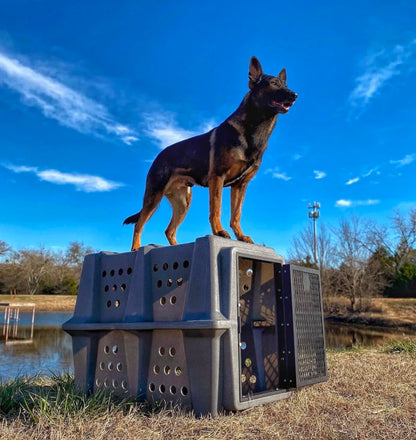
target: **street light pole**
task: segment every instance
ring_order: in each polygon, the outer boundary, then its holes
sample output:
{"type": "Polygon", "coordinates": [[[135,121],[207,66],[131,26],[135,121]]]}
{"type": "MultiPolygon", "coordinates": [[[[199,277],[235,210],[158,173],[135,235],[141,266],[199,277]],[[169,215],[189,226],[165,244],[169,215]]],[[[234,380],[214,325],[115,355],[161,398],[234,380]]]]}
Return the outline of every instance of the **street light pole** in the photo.
{"type": "Polygon", "coordinates": [[[319,210],[320,208],[320,203],[315,201],[314,200],[313,204],[309,203],[308,205],[309,213],[309,218],[313,218],[314,232],[314,261],[317,266],[317,233],[316,220],[319,218],[320,214],[319,210]]]}

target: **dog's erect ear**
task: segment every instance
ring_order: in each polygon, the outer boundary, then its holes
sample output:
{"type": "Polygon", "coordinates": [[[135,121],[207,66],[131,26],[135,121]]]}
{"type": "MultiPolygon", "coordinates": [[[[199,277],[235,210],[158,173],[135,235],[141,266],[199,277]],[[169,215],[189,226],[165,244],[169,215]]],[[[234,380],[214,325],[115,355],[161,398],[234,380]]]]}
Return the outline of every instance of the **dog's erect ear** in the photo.
{"type": "Polygon", "coordinates": [[[287,77],[286,70],[284,67],[279,74],[278,77],[282,82],[286,83],[287,77]]]}
{"type": "Polygon", "coordinates": [[[263,70],[261,65],[259,61],[256,57],[253,56],[250,61],[249,70],[249,88],[252,89],[256,83],[260,80],[263,74],[263,70]]]}

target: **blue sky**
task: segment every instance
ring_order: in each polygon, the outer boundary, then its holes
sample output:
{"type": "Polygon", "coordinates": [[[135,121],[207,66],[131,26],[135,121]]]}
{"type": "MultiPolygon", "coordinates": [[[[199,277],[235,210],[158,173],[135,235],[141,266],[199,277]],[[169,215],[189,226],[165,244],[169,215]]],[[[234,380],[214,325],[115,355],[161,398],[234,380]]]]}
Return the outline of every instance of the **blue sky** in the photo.
{"type": "MultiPolygon", "coordinates": [[[[294,1],[288,2],[198,1],[57,1],[0,0],[0,239],[17,248],[46,246],[55,249],[65,248],[70,241],[81,241],[95,249],[120,252],[130,250],[132,226],[121,226],[124,218],[140,210],[147,170],[160,150],[175,141],[205,131],[221,122],[237,108],[248,88],[248,64],[252,55],[258,56],[266,73],[276,75],[286,66],[289,87],[298,93],[298,100],[288,114],[280,115],[258,174],[248,187],[241,226],[246,234],[286,255],[292,237],[309,224],[307,204],[316,200],[321,203],[321,221],[331,225],[352,214],[387,223],[396,208],[404,213],[416,204],[415,182],[416,166],[416,3],[409,1],[294,1]]],[[[207,189],[194,187],[192,206],[176,237],[182,244],[209,233],[207,189]]],[[[170,207],[166,200],[145,227],[142,243],[168,244],[163,232],[170,219],[170,207]]],[[[229,189],[224,190],[222,224],[229,227],[229,189]]]]}

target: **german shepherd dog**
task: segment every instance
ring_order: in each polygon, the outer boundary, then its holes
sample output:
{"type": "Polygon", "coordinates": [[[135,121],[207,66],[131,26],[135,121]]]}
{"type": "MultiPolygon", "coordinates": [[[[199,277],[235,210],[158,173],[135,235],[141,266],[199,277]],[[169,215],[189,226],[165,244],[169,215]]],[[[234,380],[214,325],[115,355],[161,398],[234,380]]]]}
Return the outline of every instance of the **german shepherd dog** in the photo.
{"type": "Polygon", "coordinates": [[[190,206],[192,194],[191,189],[193,185],[209,187],[209,220],[214,235],[230,238],[229,233],[224,230],[220,222],[222,191],[224,187],[231,186],[231,217],[230,226],[238,240],[253,243],[251,238],[243,234],[240,225],[242,206],[247,186],[259,168],[271,134],[275,126],[278,114],[286,114],[297,98],[297,94],[286,87],[286,69],[282,70],[277,77],[265,74],[260,63],[256,57],[252,57],[249,66],[249,91],[235,112],[217,127],[208,132],[171,145],[159,153],[148,172],[142,210],[124,220],[124,224],[135,223],[132,250],[137,250],[140,246],[141,234],[145,224],[157,208],[162,198],[166,196],[172,207],[173,214],[165,233],[170,245],[176,245],[176,230],[183,220],[190,206]]]}

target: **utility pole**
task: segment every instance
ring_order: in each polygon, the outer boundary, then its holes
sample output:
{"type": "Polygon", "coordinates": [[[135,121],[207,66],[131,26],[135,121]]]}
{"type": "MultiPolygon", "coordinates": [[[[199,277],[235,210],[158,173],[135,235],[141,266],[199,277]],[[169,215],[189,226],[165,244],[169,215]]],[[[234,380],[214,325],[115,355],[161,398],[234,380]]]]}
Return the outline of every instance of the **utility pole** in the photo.
{"type": "Polygon", "coordinates": [[[320,203],[315,201],[314,200],[313,204],[309,203],[308,205],[309,213],[309,218],[312,218],[314,223],[314,261],[317,266],[317,233],[316,220],[319,218],[320,214],[319,210],[320,208],[320,203]]]}

